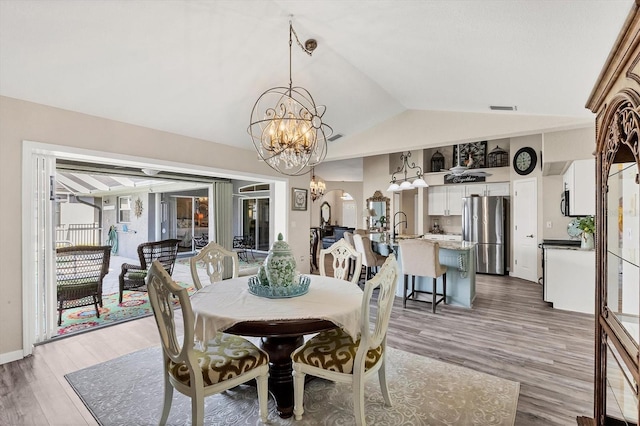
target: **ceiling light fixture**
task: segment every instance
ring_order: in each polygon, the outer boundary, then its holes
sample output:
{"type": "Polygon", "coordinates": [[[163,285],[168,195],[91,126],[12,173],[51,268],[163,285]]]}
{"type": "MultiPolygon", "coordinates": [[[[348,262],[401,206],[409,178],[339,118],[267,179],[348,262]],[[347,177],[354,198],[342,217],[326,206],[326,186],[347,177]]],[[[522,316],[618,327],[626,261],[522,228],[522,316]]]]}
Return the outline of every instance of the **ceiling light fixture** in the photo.
{"type": "Polygon", "coordinates": [[[145,174],[149,176],[153,176],[157,175],[160,171],[155,169],[146,168],[142,168],[141,171],[145,174]]]}
{"type": "Polygon", "coordinates": [[[310,191],[312,202],[324,195],[326,189],[326,185],[324,181],[320,178],[315,177],[314,168],[312,166],[311,171],[312,177],[310,183],[310,191]]]}
{"type": "Polygon", "coordinates": [[[391,183],[387,191],[394,192],[422,187],[428,187],[428,184],[424,181],[423,176],[422,168],[413,162],[409,164],[408,160],[412,153],[409,150],[406,154],[402,152],[401,156],[402,166],[397,168],[397,169],[392,175],[391,183]],[[415,179],[412,183],[407,176],[409,169],[417,169],[415,179]],[[395,175],[398,173],[404,173],[404,177],[399,185],[395,175]]]}
{"type": "Polygon", "coordinates": [[[264,92],[258,99],[254,105],[248,130],[259,156],[272,168],[282,174],[293,176],[305,174],[312,167],[322,162],[327,154],[327,139],[333,132],[331,127],[321,121],[326,110],[326,106],[316,106],[312,96],[307,90],[301,87],[294,87],[292,83],[292,36],[295,36],[296,42],[304,52],[311,56],[313,51],[317,46],[317,42],[312,39],[306,41],[304,45],[301,44],[290,20],[289,23],[289,87],[273,87],[264,92]]]}

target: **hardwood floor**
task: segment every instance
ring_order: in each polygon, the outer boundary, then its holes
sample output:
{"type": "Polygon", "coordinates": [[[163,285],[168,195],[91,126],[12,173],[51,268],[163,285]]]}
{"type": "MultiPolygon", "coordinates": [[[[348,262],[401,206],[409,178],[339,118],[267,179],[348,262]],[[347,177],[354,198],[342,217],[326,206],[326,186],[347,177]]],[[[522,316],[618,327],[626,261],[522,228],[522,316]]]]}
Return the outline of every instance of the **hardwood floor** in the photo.
{"type": "MultiPolygon", "coordinates": [[[[521,383],[516,425],[576,425],[576,415],[592,416],[593,361],[594,357],[593,316],[554,310],[542,301],[542,288],[537,284],[513,278],[477,275],[477,296],[473,309],[439,305],[437,314],[432,314],[430,304],[408,302],[407,309],[402,309],[401,301],[396,299],[388,336],[388,345],[399,349],[453,363],[515,381],[521,383]]],[[[33,357],[0,366],[0,425],[92,425],[96,422],[64,378],[65,374],[144,348],[159,344],[156,327],[152,316],[37,346],[33,357]]]]}

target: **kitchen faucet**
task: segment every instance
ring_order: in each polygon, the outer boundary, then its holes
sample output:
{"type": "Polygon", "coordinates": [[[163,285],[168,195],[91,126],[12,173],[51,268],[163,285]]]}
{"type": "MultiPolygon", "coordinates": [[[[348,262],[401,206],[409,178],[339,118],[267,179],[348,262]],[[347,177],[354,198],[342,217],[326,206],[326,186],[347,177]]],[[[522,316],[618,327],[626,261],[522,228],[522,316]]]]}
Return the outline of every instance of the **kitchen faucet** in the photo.
{"type": "Polygon", "coordinates": [[[406,212],[399,211],[394,214],[393,218],[392,239],[393,240],[395,240],[396,234],[396,228],[397,226],[402,224],[403,222],[405,225],[405,231],[408,225],[406,212]],[[400,215],[400,214],[404,216],[404,220],[399,220],[401,221],[396,222],[396,216],[400,215]]]}

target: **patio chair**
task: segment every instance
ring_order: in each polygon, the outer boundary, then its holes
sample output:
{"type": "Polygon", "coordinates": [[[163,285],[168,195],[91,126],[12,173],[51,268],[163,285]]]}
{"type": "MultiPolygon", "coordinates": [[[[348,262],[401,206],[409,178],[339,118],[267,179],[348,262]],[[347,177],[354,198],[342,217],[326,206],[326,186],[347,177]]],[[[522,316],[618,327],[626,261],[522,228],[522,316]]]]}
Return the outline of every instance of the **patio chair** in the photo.
{"type": "Polygon", "coordinates": [[[100,318],[100,312],[98,306],[102,306],[102,286],[104,276],[108,273],[111,250],[111,246],[70,246],[56,248],[56,271],[58,318],[58,327],[62,322],[62,311],[65,309],[93,305],[95,306],[96,316],[100,318]]]}
{"type": "Polygon", "coordinates": [[[158,260],[170,276],[172,273],[178,251],[178,245],[181,240],[177,239],[168,239],[155,242],[148,242],[139,245],[137,249],[140,265],[129,264],[125,263],[121,265],[121,272],[119,278],[119,303],[122,303],[123,297],[124,290],[133,290],[146,291],[146,280],[147,272],[153,261],[158,260]]]}

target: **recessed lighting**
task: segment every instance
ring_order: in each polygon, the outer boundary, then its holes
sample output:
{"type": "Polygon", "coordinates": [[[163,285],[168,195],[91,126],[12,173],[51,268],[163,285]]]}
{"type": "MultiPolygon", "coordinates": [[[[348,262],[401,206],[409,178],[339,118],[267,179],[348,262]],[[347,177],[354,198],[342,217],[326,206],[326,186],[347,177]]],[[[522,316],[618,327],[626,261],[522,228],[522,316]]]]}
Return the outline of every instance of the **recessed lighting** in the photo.
{"type": "Polygon", "coordinates": [[[490,109],[492,110],[503,111],[517,111],[517,106],[506,106],[494,105],[490,105],[490,109]]]}

